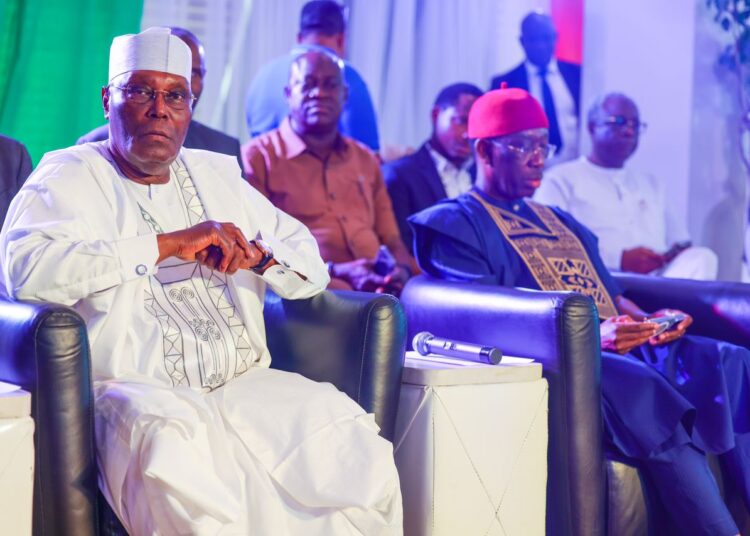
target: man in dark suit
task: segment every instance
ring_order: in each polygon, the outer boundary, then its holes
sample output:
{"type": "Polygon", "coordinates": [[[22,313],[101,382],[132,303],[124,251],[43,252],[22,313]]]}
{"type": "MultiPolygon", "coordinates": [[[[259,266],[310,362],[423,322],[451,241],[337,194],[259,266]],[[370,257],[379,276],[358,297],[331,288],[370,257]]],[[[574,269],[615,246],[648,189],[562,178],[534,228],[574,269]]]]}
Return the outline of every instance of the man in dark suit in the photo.
{"type": "MultiPolygon", "coordinates": [[[[190,148],[207,150],[235,156],[241,168],[240,145],[238,140],[219,131],[202,124],[195,120],[191,120],[183,146],[190,148]]],[[[171,32],[187,44],[192,53],[191,90],[195,98],[193,102],[193,108],[195,108],[202,92],[204,76],[206,72],[204,50],[200,40],[191,32],[185,29],[177,27],[172,27],[171,32]]],[[[78,139],[77,144],[104,140],[109,138],[109,124],[99,127],[78,139]]]]}
{"type": "Polygon", "coordinates": [[[446,87],[438,94],[431,112],[433,129],[431,138],[415,153],[383,165],[383,173],[401,235],[406,247],[411,250],[413,234],[407,220],[409,216],[435,204],[442,199],[455,197],[469,190],[473,184],[475,176],[475,168],[467,132],[467,118],[472,104],[483,93],[478,87],[465,83],[457,83],[446,87]]]}
{"type": "Polygon", "coordinates": [[[30,156],[26,148],[22,143],[7,137],[0,135],[0,227],[5,218],[10,202],[32,171],[32,166],[30,156]]]}
{"type": "Polygon", "coordinates": [[[522,20],[520,41],[526,55],[526,60],[512,70],[494,77],[491,82],[491,89],[498,89],[504,81],[508,87],[516,87],[529,91],[543,106],[550,123],[549,134],[549,142],[557,148],[556,157],[549,165],[572,159],[578,155],[578,120],[580,105],[580,87],[581,69],[579,65],[558,60],[553,56],[558,36],[550,16],[533,11],[522,20]]]}

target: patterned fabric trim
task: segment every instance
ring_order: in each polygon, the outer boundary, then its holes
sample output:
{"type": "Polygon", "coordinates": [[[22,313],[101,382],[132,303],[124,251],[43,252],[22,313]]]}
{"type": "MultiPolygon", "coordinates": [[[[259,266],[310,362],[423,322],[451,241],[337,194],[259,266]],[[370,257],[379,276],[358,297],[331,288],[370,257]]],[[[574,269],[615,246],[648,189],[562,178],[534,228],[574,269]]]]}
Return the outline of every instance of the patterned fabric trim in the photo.
{"type": "Polygon", "coordinates": [[[548,229],[542,228],[530,221],[504,209],[491,205],[475,192],[470,193],[484,207],[506,239],[521,258],[542,290],[555,291],[566,290],[578,292],[592,298],[596,304],[601,318],[604,319],[618,314],[612,299],[593,266],[585,249],[576,235],[566,227],[548,207],[527,200],[528,205],[548,229]]]}
{"type": "MultiPolygon", "coordinates": [[[[145,309],[156,318],[161,328],[164,350],[164,367],[174,386],[191,385],[186,369],[185,355],[197,355],[201,388],[212,390],[219,387],[227,381],[244,373],[259,357],[251,346],[245,324],[233,302],[225,274],[210,270],[192,261],[160,267],[159,273],[150,279],[150,285],[144,292],[145,309]],[[197,347],[186,353],[182,329],[192,330],[197,347]],[[221,324],[217,324],[218,318],[212,311],[218,311],[221,324]]],[[[204,208],[187,169],[178,158],[171,167],[191,226],[207,220],[204,208]]],[[[164,232],[158,221],[140,202],[139,207],[143,220],[154,233],[160,234],[164,232]]]]}

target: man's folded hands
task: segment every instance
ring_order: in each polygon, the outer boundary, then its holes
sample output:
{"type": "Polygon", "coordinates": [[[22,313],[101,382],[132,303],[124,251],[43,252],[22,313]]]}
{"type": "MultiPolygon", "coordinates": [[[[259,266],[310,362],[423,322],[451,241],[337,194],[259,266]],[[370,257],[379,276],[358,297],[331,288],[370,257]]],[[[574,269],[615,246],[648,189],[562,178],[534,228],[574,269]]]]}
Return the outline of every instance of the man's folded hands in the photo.
{"type": "Polygon", "coordinates": [[[248,240],[236,225],[226,222],[206,221],[183,230],[157,235],[157,242],[159,249],[159,256],[157,264],[167,258],[173,256],[183,260],[190,261],[194,260],[207,267],[230,275],[241,269],[249,269],[257,265],[263,257],[263,253],[248,240]]]}

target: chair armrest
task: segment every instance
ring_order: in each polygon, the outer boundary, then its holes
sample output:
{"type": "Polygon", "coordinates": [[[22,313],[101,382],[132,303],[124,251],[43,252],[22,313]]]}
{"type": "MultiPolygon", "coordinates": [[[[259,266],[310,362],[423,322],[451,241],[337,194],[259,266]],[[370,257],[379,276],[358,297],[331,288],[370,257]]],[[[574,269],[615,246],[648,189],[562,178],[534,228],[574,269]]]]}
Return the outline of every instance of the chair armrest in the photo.
{"type": "Polygon", "coordinates": [[[625,296],[633,301],[646,311],[650,312],[663,308],[674,308],[682,310],[693,316],[694,322],[687,333],[715,338],[742,346],[750,347],[750,285],[741,283],[714,281],[699,281],[665,278],[619,273],[614,273],[615,280],[622,289],[625,296]]]}
{"type": "Polygon", "coordinates": [[[549,424],[547,525],[556,534],[604,534],[605,480],[601,435],[599,318],[592,300],[576,293],[546,292],[442,281],[420,276],[410,280],[400,297],[406,311],[410,339],[419,331],[428,331],[437,336],[496,346],[505,354],[531,357],[542,363],[544,374],[550,385],[549,424]]]}
{"type": "Polygon", "coordinates": [[[97,487],[93,429],[93,401],[88,340],[84,322],[74,310],[60,305],[10,302],[0,297],[0,380],[19,385],[32,394],[32,415],[35,421],[34,534],[56,534],[96,535],[97,519],[96,501],[97,487]]]}
{"type": "Polygon", "coordinates": [[[393,440],[406,340],[406,324],[403,309],[397,299],[388,295],[341,291],[327,291],[307,300],[283,300],[271,292],[267,292],[264,310],[268,346],[272,356],[272,368],[300,373],[311,380],[330,382],[348,395],[367,411],[374,413],[383,437],[393,440]]]}

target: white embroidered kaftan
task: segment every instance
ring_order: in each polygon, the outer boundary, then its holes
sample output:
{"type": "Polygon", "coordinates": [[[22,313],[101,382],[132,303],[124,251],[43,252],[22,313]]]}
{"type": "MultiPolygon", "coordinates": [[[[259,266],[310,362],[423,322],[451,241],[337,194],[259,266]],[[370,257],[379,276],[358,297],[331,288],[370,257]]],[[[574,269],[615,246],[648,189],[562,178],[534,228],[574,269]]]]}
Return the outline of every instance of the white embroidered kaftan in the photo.
{"type": "Polygon", "coordinates": [[[101,489],[131,534],[386,534],[401,533],[401,498],[390,444],[378,436],[372,417],[329,384],[317,384],[296,375],[270,369],[261,309],[266,284],[284,298],[305,298],[319,293],[329,281],[314,240],[305,226],[277,209],[242,179],[233,158],[202,151],[183,149],[167,185],[139,186],[121,176],[108,157],[104,144],[90,144],[47,154],[11,206],[0,237],[0,261],[7,292],[16,299],[52,301],[75,307],[87,321],[95,382],[96,435],[101,489]],[[190,226],[206,219],[234,222],[249,239],[259,236],[271,244],[279,264],[260,276],[246,270],[229,277],[174,258],[157,266],[156,234],[190,226]]]}

